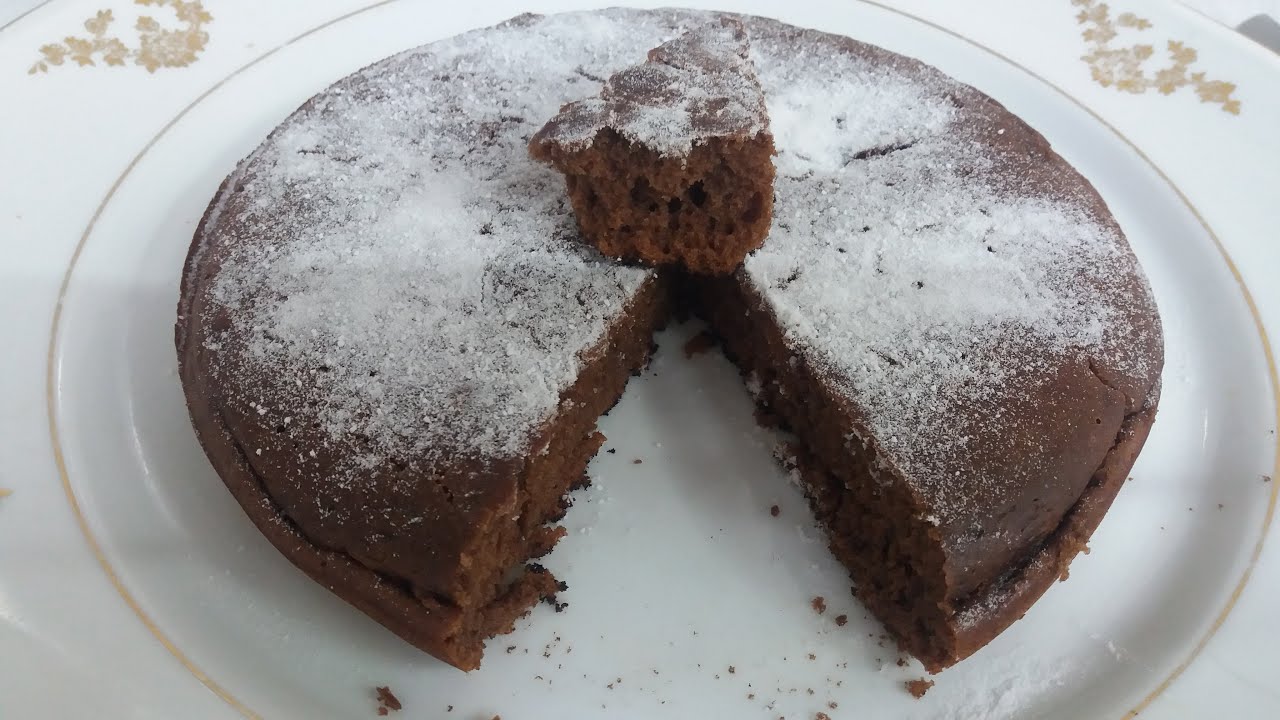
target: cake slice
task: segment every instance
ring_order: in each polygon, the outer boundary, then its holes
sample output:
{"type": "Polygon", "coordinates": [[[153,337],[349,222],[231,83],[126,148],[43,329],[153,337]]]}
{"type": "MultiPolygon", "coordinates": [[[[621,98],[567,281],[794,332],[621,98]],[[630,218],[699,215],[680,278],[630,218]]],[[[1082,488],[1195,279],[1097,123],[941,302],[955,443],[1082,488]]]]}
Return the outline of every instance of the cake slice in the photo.
{"type": "Polygon", "coordinates": [[[599,96],[568,104],[531,139],[530,154],[563,172],[582,236],[606,256],[654,265],[678,265],[693,273],[715,275],[731,273],[753,249],[760,247],[769,228],[772,207],[773,147],[762,91],[748,56],[747,36],[739,20],[725,19],[693,30],[650,51],[648,61],[610,76],[599,96]]]}

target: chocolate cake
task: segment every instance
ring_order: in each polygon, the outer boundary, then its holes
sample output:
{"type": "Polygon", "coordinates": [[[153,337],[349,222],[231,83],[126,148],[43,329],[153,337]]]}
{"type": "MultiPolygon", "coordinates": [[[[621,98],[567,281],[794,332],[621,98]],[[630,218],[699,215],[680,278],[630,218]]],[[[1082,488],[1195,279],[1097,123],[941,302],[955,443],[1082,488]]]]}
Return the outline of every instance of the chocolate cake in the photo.
{"type": "Polygon", "coordinates": [[[773,193],[773,147],[763,95],[748,55],[748,39],[740,20],[725,17],[693,29],[649,52],[647,62],[624,69],[607,79],[598,96],[565,105],[531,140],[530,154],[562,171],[583,237],[608,257],[637,260],[650,265],[677,265],[696,274],[729,274],[762,243],[769,227],[773,193]]]}
{"type": "Polygon", "coordinates": [[[764,410],[796,435],[783,466],[805,492],[860,597],[905,648],[934,672],[971,654],[1024,613],[1088,542],[1144,442],[1158,402],[1163,343],[1155,304],[1136,260],[1099,195],[1037,133],[993,100],[923,64],[849,39],[761,19],[676,11],[608,11],[522,18],[395,56],[342,80],[301,107],[223,182],[196,233],[184,273],[176,334],[181,376],[195,427],[214,467],[263,533],[301,569],[408,641],[463,670],[478,667],[484,639],[501,631],[559,581],[530,563],[563,534],[551,525],[602,440],[594,426],[647,356],[653,332],[673,305],[706,317],[764,410]],[[776,147],[772,218],[767,241],[730,275],[708,277],[614,264],[583,243],[560,176],[530,158],[526,147],[546,119],[669,41],[709,26],[745,34],[776,147]]]}

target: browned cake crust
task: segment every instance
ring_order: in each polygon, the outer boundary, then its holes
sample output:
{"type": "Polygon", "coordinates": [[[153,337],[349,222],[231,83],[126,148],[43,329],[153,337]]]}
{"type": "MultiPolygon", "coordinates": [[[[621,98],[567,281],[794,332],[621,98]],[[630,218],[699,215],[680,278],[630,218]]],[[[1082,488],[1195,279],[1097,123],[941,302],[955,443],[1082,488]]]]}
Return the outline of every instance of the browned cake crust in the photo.
{"type": "Polygon", "coordinates": [[[599,98],[568,104],[535,135],[529,146],[531,155],[565,173],[567,190],[584,239],[609,257],[657,265],[676,265],[694,273],[720,275],[732,272],[750,252],[760,246],[769,228],[772,207],[773,149],[761,90],[747,56],[747,37],[739,20],[726,19],[692,31],[651,51],[647,63],[627,69],[609,78],[599,98]]]}

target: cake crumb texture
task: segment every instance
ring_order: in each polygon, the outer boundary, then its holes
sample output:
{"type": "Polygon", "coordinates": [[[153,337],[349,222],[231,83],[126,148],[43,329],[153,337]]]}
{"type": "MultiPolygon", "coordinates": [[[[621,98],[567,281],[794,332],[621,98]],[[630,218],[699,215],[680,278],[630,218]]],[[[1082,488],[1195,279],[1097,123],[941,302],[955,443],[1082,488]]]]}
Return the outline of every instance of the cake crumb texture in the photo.
{"type": "Polygon", "coordinates": [[[740,265],[746,254],[760,246],[768,230],[773,199],[773,148],[764,97],[748,52],[748,36],[740,20],[722,17],[691,30],[649,52],[647,61],[616,73],[605,82],[598,96],[567,105],[530,140],[530,154],[564,172],[569,196],[584,239],[607,256],[655,265],[677,265],[694,273],[727,274],[740,265]]]}
{"type": "Polygon", "coordinates": [[[933,681],[925,679],[913,679],[905,682],[906,689],[914,698],[919,699],[923,697],[930,688],[934,685],[933,681]]]}

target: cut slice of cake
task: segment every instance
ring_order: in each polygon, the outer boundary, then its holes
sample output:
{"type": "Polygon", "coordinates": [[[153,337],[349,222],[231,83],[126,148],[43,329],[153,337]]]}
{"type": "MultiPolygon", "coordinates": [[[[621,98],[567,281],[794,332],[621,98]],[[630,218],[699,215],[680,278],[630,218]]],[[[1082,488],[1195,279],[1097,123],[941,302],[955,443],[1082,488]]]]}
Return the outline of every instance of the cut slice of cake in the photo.
{"type": "Polygon", "coordinates": [[[648,61],[610,76],[599,96],[566,105],[530,142],[530,154],[562,171],[583,237],[607,256],[655,265],[678,265],[697,274],[726,274],[738,267],[749,252],[761,246],[770,224],[772,203],[773,146],[762,92],[748,54],[746,33],[738,20],[725,19],[691,31],[650,51],[648,61]]]}

